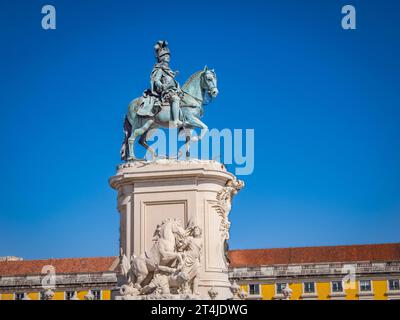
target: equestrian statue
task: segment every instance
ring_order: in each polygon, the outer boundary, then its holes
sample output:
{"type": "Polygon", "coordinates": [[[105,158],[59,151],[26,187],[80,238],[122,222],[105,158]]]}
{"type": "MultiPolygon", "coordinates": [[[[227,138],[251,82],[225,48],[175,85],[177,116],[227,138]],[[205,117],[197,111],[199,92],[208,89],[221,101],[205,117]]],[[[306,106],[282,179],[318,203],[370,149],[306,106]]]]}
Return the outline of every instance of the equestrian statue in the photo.
{"type": "Polygon", "coordinates": [[[208,127],[200,120],[204,112],[204,106],[210,102],[218,95],[217,78],[214,70],[211,70],[206,67],[190,76],[183,86],[181,87],[175,78],[178,72],[174,71],[170,68],[170,52],[167,41],[158,41],[154,48],[157,61],[151,73],[150,80],[150,88],[144,91],[142,96],[131,101],[128,106],[128,111],[125,117],[124,124],[124,140],[121,149],[121,159],[125,161],[131,161],[136,160],[134,149],[134,144],[137,138],[139,138],[139,143],[151,154],[153,158],[157,157],[156,153],[147,143],[148,134],[151,130],[159,128],[178,128],[179,132],[184,132],[186,136],[185,149],[186,147],[186,156],[190,157],[190,143],[197,141],[204,137],[208,127]],[[192,137],[192,130],[197,128],[201,130],[201,135],[192,137]]]}

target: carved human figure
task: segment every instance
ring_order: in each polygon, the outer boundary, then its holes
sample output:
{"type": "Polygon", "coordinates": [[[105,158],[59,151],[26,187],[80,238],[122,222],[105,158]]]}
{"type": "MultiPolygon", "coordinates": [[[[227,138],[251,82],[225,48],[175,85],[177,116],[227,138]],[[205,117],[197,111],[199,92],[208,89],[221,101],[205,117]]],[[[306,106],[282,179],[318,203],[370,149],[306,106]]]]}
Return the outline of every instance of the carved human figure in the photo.
{"type": "Polygon", "coordinates": [[[51,289],[47,289],[44,293],[43,299],[46,300],[52,300],[55,294],[54,293],[51,289]]]}
{"type": "Polygon", "coordinates": [[[283,300],[290,300],[292,294],[292,290],[289,286],[289,284],[286,284],[284,288],[282,289],[282,293],[284,297],[283,300]]]}
{"type": "Polygon", "coordinates": [[[242,301],[243,300],[247,299],[248,293],[242,288],[240,292],[239,293],[239,297],[242,301]]]}
{"type": "Polygon", "coordinates": [[[231,203],[232,199],[238,192],[240,190],[244,187],[244,183],[242,180],[238,180],[234,179],[236,180],[229,180],[227,181],[225,186],[217,195],[217,199],[219,203],[223,208],[225,214],[227,215],[231,209],[231,203]]]}
{"type": "Polygon", "coordinates": [[[95,296],[94,298],[94,295],[91,290],[88,290],[87,294],[84,296],[84,299],[87,300],[94,300],[95,296]]]}
{"type": "Polygon", "coordinates": [[[183,250],[183,262],[180,275],[184,280],[185,278],[184,285],[185,286],[184,291],[187,293],[191,292],[196,295],[199,295],[198,288],[199,277],[201,265],[200,261],[202,253],[203,248],[202,231],[199,226],[192,226],[187,229],[187,235],[183,241],[183,246],[182,244],[181,250],[183,250]],[[190,286],[192,287],[190,291],[190,286]]]}
{"type": "Polygon", "coordinates": [[[231,285],[230,290],[231,288],[232,295],[232,299],[235,300],[240,300],[239,293],[240,293],[240,289],[241,289],[239,285],[237,284],[236,279],[231,285]]]}
{"type": "Polygon", "coordinates": [[[231,207],[232,198],[244,187],[244,182],[241,180],[233,179],[227,181],[224,187],[218,192],[216,198],[218,203],[214,207],[221,218],[220,226],[219,229],[221,233],[222,247],[222,252],[226,266],[228,266],[230,262],[229,255],[229,244],[228,244],[230,224],[228,217],[231,207]]]}

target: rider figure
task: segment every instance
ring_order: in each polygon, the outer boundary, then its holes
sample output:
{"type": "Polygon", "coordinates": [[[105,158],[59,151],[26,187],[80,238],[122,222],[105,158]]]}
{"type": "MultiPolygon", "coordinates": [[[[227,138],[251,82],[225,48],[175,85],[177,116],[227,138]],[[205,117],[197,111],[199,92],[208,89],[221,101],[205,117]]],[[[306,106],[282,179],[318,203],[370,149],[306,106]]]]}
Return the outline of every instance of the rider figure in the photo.
{"type": "Polygon", "coordinates": [[[152,93],[160,96],[162,103],[167,103],[171,106],[173,126],[178,127],[183,125],[179,118],[181,94],[179,83],[175,79],[177,72],[172,71],[169,65],[170,59],[170,51],[168,47],[168,43],[165,41],[158,41],[154,47],[157,60],[158,61],[153,68],[151,75],[151,89],[152,93]]]}

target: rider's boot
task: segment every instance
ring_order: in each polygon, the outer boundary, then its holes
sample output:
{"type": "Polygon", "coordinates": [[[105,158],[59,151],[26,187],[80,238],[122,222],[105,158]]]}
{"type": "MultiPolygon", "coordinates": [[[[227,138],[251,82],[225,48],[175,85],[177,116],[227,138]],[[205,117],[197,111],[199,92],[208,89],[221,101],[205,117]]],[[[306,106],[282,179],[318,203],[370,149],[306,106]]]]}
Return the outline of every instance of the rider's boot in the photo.
{"type": "Polygon", "coordinates": [[[177,100],[174,99],[172,103],[172,110],[173,126],[175,127],[179,127],[183,125],[183,122],[179,120],[179,110],[180,112],[179,105],[179,99],[177,100]]]}

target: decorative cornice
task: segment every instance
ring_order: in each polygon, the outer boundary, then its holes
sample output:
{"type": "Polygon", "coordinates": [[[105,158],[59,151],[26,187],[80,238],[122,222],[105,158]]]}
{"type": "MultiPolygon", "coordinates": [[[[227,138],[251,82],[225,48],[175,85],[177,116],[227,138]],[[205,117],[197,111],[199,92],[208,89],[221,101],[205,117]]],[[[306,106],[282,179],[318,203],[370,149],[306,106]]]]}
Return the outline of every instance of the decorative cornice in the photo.
{"type": "Polygon", "coordinates": [[[229,180],[234,179],[234,175],[228,172],[223,164],[213,160],[191,160],[185,161],[171,160],[167,160],[150,161],[140,161],[128,162],[117,167],[117,174],[109,179],[109,183],[112,188],[117,189],[124,185],[144,181],[162,181],[172,177],[175,179],[181,179],[196,178],[200,179],[203,177],[212,178],[217,180],[224,184],[229,180]]]}
{"type": "MultiPolygon", "coordinates": [[[[234,279],[256,278],[260,279],[264,278],[287,277],[302,277],[335,276],[342,276],[348,273],[348,269],[344,268],[349,263],[336,263],[332,264],[307,264],[266,266],[230,268],[229,276],[234,279]]],[[[353,263],[356,276],[363,274],[375,275],[390,274],[400,274],[400,261],[396,261],[390,262],[381,263],[378,268],[374,262],[365,263],[365,262],[353,263]]]]}

